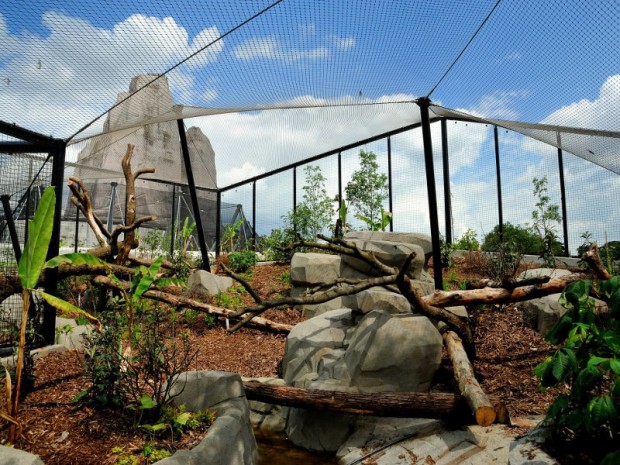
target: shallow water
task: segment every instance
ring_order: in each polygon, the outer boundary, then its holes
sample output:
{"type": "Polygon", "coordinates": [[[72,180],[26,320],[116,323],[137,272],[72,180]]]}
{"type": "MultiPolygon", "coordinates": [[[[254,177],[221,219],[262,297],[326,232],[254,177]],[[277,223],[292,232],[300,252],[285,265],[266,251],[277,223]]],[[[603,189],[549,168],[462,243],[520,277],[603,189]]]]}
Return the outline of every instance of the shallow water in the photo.
{"type": "Polygon", "coordinates": [[[313,452],[298,448],[288,441],[284,435],[265,435],[261,433],[255,432],[256,438],[258,444],[259,460],[259,465],[289,465],[293,464],[300,465],[335,465],[338,463],[333,454],[328,454],[313,452]]]}

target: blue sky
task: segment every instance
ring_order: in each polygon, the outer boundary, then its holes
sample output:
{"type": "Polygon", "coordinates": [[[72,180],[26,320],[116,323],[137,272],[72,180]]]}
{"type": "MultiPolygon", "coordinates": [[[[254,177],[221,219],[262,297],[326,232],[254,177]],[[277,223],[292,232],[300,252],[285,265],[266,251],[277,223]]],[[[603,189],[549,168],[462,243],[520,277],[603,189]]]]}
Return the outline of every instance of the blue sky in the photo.
{"type": "MultiPolygon", "coordinates": [[[[325,2],[287,0],[167,76],[177,103],[222,107],[296,102],[305,104],[412,100],[431,89],[493,6],[494,1],[427,2],[352,0],[325,2]]],[[[126,91],[131,77],[144,72],[161,72],[269,4],[265,1],[190,2],[184,1],[83,2],[17,1],[0,4],[0,119],[58,136],[68,136],[113,104],[119,92],[126,91]]],[[[620,33],[620,4],[616,1],[595,2],[503,0],[484,28],[431,98],[445,106],[486,117],[620,130],[620,33]]],[[[221,186],[309,155],[407,123],[415,112],[410,106],[396,105],[380,111],[358,110],[258,112],[197,119],[188,123],[200,126],[214,144],[221,186]]],[[[450,144],[455,148],[451,179],[462,211],[454,217],[457,236],[470,226],[482,233],[492,228],[493,216],[480,203],[494,194],[494,168],[490,163],[493,145],[489,130],[472,128],[456,127],[450,144]]],[[[515,222],[527,222],[531,208],[527,201],[533,175],[553,175],[553,151],[509,133],[501,144],[507,173],[505,187],[515,193],[507,199],[515,222]]],[[[424,200],[424,183],[402,181],[396,223],[405,228],[428,228],[424,200]]],[[[394,149],[395,162],[419,178],[420,141],[404,134],[394,149]]],[[[614,177],[586,164],[570,163],[566,168],[585,179],[603,179],[601,186],[614,194],[620,189],[614,177]]],[[[586,196],[573,197],[574,221],[580,227],[595,223],[587,214],[586,196]]],[[[282,195],[276,195],[263,223],[266,230],[289,208],[282,195]]],[[[262,183],[264,192],[276,191],[282,180],[262,183]]],[[[600,223],[597,234],[602,237],[609,227],[600,223]]],[[[375,149],[383,156],[381,143],[375,149]]]]}

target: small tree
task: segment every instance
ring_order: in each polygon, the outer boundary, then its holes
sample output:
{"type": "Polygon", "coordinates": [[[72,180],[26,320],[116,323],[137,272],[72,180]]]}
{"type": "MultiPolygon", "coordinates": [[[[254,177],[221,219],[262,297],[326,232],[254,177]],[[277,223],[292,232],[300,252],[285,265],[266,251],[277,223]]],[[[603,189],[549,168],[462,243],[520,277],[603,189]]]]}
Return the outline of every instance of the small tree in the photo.
{"type": "Polygon", "coordinates": [[[376,223],[382,220],[383,202],[388,198],[388,179],[387,175],[378,171],[379,167],[376,154],[373,151],[367,152],[361,149],[359,154],[360,164],[360,168],[353,173],[350,181],[345,187],[346,197],[350,206],[355,212],[357,217],[364,217],[371,223],[376,223]]]}
{"type": "Polygon", "coordinates": [[[557,251],[557,234],[556,229],[562,219],[559,210],[559,206],[551,203],[551,199],[547,194],[547,180],[546,176],[542,178],[534,178],[533,181],[534,188],[533,193],[537,200],[535,208],[532,212],[533,223],[532,228],[542,240],[542,248],[540,256],[546,266],[555,267],[555,255],[562,250],[557,251]]]}
{"type": "Polygon", "coordinates": [[[316,235],[324,231],[330,224],[332,220],[333,210],[333,201],[327,194],[325,186],[326,179],[322,173],[320,167],[310,165],[305,167],[305,184],[303,188],[303,201],[297,205],[295,210],[290,212],[283,217],[287,229],[294,231],[305,239],[315,240],[316,235]]]}

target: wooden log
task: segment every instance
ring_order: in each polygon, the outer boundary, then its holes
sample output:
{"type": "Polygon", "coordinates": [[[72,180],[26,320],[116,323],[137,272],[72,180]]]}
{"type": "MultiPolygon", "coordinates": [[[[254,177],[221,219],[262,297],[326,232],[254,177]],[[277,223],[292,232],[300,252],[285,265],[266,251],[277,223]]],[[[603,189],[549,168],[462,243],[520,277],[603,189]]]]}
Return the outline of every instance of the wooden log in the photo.
{"type": "Polygon", "coordinates": [[[488,426],[494,423],[497,415],[494,406],[483,391],[475,377],[473,368],[468,358],[461,339],[453,331],[447,330],[443,332],[443,337],[447,351],[453,366],[454,374],[458,384],[461,395],[465,398],[470,409],[475,418],[477,424],[481,426],[488,426]]]}
{"type": "Polygon", "coordinates": [[[445,419],[449,417],[459,416],[468,417],[467,405],[458,393],[392,392],[353,393],[286,386],[277,386],[255,381],[245,381],[244,386],[247,399],[279,405],[309,409],[319,411],[328,411],[345,414],[368,415],[387,417],[418,418],[432,418],[445,419]]]}

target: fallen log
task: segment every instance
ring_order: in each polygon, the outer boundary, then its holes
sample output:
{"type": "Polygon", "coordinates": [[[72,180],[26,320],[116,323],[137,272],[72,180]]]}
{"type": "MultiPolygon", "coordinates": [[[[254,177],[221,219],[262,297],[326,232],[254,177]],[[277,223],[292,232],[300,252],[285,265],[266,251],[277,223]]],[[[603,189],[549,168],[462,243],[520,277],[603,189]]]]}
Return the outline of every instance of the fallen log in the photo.
{"type": "Polygon", "coordinates": [[[489,426],[495,422],[497,415],[495,408],[480,386],[475,376],[473,369],[463,345],[461,338],[455,332],[448,330],[446,325],[439,325],[444,327],[443,336],[448,355],[452,363],[455,378],[457,382],[461,395],[465,398],[470,409],[478,425],[483,426],[489,426]]]}
{"type": "MultiPolygon", "coordinates": [[[[185,297],[169,293],[154,289],[150,289],[143,293],[143,297],[164,302],[175,307],[182,307],[189,308],[206,313],[236,321],[240,318],[235,311],[229,309],[218,307],[185,297]]],[[[287,333],[291,331],[293,326],[272,321],[264,318],[259,317],[253,319],[250,326],[266,329],[276,332],[287,333]]],[[[95,284],[112,288],[117,288],[117,286],[108,276],[96,276],[93,281],[95,284]]]]}
{"type": "Polygon", "coordinates": [[[243,381],[247,399],[273,404],[309,409],[317,411],[329,411],[338,413],[387,417],[416,418],[433,418],[444,419],[455,416],[468,416],[468,410],[464,398],[457,393],[392,392],[352,393],[286,386],[277,386],[255,381],[243,381]]]}

